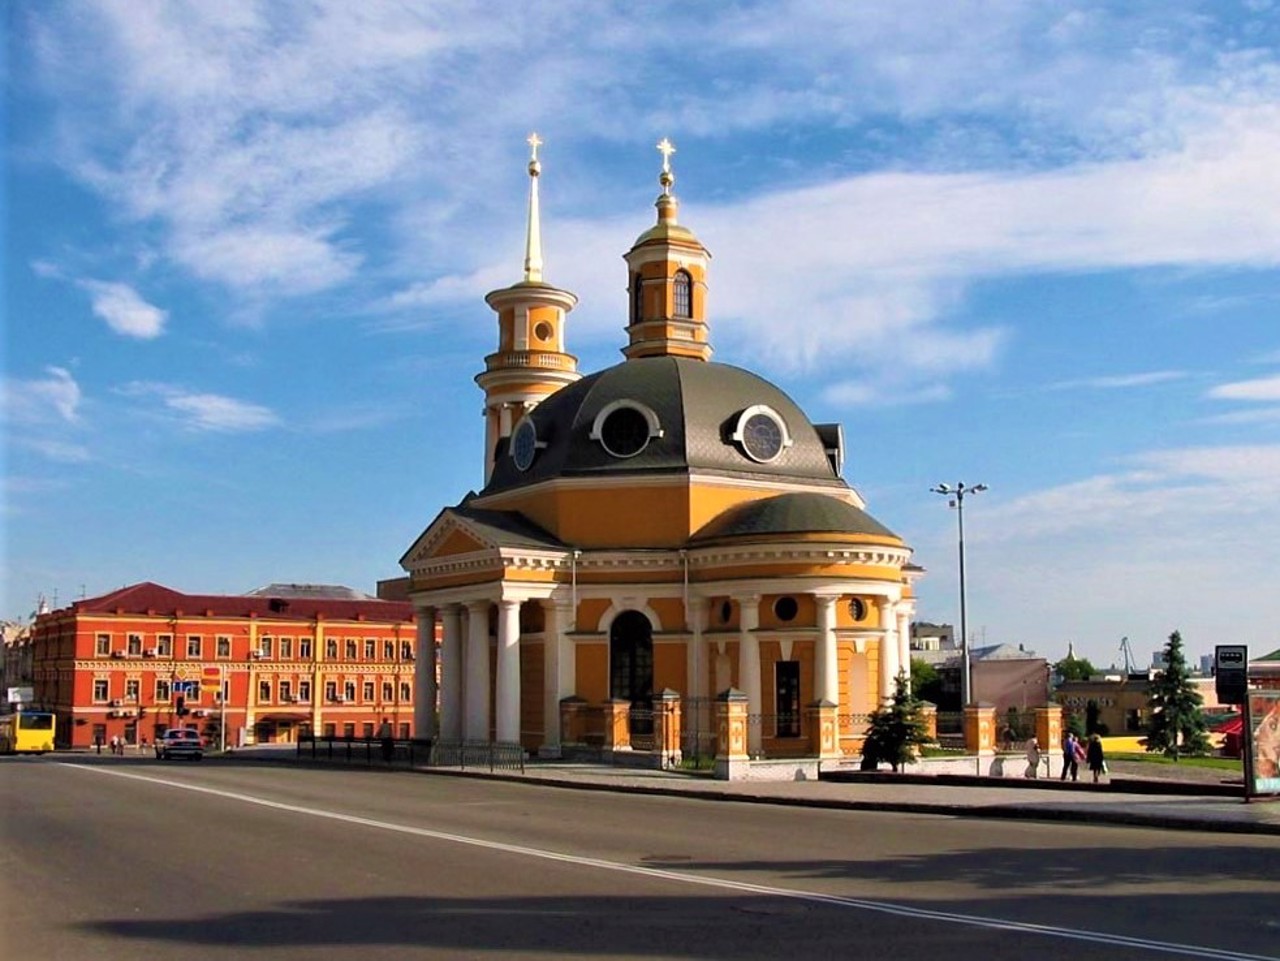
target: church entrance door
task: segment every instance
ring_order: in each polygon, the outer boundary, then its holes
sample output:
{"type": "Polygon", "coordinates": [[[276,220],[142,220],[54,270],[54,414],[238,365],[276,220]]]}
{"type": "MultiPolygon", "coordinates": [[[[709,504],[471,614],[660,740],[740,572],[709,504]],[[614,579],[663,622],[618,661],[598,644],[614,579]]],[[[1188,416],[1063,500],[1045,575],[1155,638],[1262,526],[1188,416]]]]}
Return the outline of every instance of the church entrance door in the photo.
{"type": "Polygon", "coordinates": [[[610,698],[629,701],[631,705],[630,728],[634,747],[643,747],[643,739],[653,735],[652,703],[653,685],[653,652],[652,627],[647,617],[638,611],[626,611],[617,616],[610,627],[610,698]]]}

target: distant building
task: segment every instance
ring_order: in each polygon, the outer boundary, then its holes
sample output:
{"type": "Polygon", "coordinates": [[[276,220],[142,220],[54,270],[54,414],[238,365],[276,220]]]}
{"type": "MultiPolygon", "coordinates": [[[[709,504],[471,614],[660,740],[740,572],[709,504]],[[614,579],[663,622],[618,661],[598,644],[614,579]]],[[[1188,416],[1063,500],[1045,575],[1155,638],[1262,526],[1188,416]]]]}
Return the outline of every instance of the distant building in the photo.
{"type": "MultiPolygon", "coordinates": [[[[1064,717],[1078,715],[1084,718],[1091,702],[1097,705],[1099,723],[1105,726],[1105,733],[1112,735],[1133,735],[1145,731],[1149,716],[1148,706],[1151,680],[1157,672],[1153,671],[1145,674],[1103,673],[1082,681],[1063,681],[1054,691],[1054,700],[1063,707],[1064,717]]],[[[1213,679],[1206,677],[1192,677],[1191,682],[1201,696],[1204,709],[1211,712],[1225,712],[1231,708],[1219,704],[1213,679]]]]}
{"type": "Polygon", "coordinates": [[[189,595],[147,581],[39,615],[31,627],[30,642],[35,705],[58,712],[57,743],[63,747],[88,747],[118,735],[128,744],[151,741],[169,727],[197,727],[213,745],[221,741],[224,722],[228,746],[265,742],[289,742],[306,733],[342,737],[373,737],[385,718],[399,737],[411,737],[422,723],[420,714],[435,709],[432,699],[415,698],[415,688],[434,692],[434,683],[418,685],[416,675],[435,659],[416,656],[420,640],[412,605],[376,599],[344,587],[278,584],[244,595],[189,595]]]}
{"type": "Polygon", "coordinates": [[[910,639],[909,646],[914,657],[917,652],[952,652],[957,650],[954,635],[954,630],[951,624],[935,624],[928,622],[913,622],[910,627],[910,639]]]}

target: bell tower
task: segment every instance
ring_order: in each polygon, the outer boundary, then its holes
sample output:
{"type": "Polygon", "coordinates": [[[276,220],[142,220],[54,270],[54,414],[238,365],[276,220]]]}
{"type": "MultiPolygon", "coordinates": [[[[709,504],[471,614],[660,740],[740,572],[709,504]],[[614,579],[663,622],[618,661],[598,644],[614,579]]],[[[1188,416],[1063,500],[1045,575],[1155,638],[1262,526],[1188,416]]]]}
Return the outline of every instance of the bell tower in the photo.
{"type": "Polygon", "coordinates": [[[676,356],[708,361],[711,355],[706,316],[706,275],[710,254],[691,231],[677,222],[678,202],[672,191],[675,178],[669,159],[676,149],[665,137],[656,147],[664,158],[659,180],[662,191],[655,204],[658,213],[656,225],[640,236],[624,256],[629,272],[629,344],[622,350],[627,359],[660,356],[676,356]]]}
{"type": "Polygon", "coordinates": [[[543,282],[538,185],[541,167],[537,154],[541,140],[535,132],[527,139],[532,151],[527,170],[530,178],[527,232],[523,279],[512,286],[487,293],[486,302],[498,314],[499,335],[498,350],[485,358],[485,370],[474,378],[485,394],[485,483],[492,474],[498,441],[509,438],[522,417],[545,397],[580,378],[576,357],[565,351],[565,319],[577,302],[577,296],[543,282]]]}

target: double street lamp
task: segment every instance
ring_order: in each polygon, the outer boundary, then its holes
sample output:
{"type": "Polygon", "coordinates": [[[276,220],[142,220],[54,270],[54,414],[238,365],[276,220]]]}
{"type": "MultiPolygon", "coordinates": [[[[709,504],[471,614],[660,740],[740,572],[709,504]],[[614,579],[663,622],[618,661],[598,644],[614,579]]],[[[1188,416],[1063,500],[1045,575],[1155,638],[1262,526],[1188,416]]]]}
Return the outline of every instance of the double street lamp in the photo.
{"type": "Polygon", "coordinates": [[[989,488],[984,484],[968,486],[961,482],[953,486],[943,483],[929,490],[949,497],[949,506],[956,509],[958,521],[960,619],[961,679],[961,705],[962,709],[970,703],[971,683],[970,658],[966,614],[965,562],[963,511],[965,495],[981,493],[989,488]]]}

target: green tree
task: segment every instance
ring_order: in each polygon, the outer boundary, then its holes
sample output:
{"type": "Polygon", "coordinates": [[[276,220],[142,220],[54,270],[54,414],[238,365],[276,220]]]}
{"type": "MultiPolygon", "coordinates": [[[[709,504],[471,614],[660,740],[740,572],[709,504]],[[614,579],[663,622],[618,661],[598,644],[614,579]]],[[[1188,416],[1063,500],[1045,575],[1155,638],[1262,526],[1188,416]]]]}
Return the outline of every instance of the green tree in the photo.
{"type": "Polygon", "coordinates": [[[893,697],[871,713],[868,731],[863,748],[863,768],[874,769],[878,763],[889,763],[895,772],[903,765],[916,759],[916,747],[930,742],[922,712],[922,702],[913,695],[905,672],[900,671],[895,680],[893,697]]]}
{"type": "Polygon", "coordinates": [[[1161,752],[1177,761],[1180,755],[1198,755],[1208,753],[1210,748],[1202,711],[1202,697],[1190,681],[1190,674],[1184,658],[1180,633],[1175,630],[1170,636],[1164,653],[1166,666],[1150,683],[1148,696],[1149,718],[1146,732],[1147,736],[1146,751],[1161,752]]]}
{"type": "Polygon", "coordinates": [[[910,682],[912,694],[920,699],[937,705],[942,696],[942,680],[936,668],[927,662],[917,658],[912,658],[910,664],[910,682]]]}
{"type": "Polygon", "coordinates": [[[1087,680],[1097,672],[1089,660],[1085,658],[1079,658],[1069,653],[1068,656],[1060,660],[1053,665],[1053,671],[1065,681],[1080,681],[1087,680]]]}

